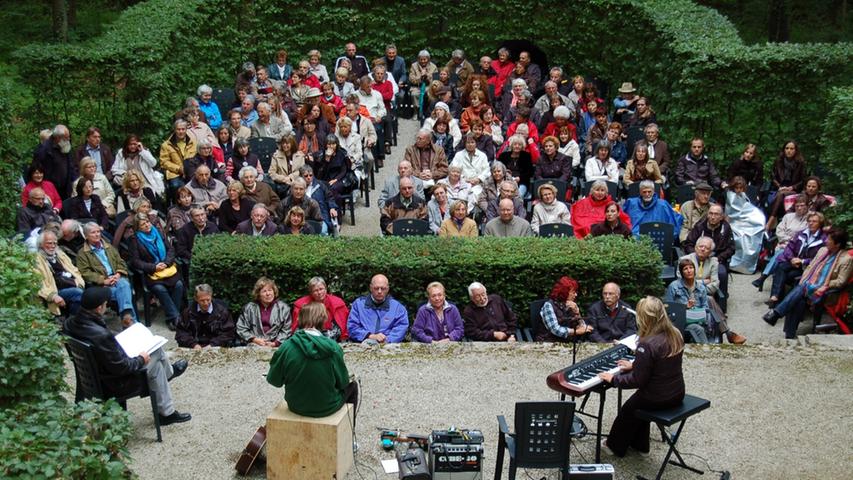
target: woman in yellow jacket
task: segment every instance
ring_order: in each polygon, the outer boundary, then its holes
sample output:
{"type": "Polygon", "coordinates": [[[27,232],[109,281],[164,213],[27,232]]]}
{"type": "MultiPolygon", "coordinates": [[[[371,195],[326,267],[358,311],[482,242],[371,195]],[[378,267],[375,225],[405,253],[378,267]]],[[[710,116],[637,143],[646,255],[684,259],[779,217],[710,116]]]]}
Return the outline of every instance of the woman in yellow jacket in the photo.
{"type": "Polygon", "coordinates": [[[183,162],[196,156],[197,151],[196,144],[187,133],[188,125],[185,120],[177,120],[174,124],[174,129],[172,134],[162,143],[160,151],[160,169],[164,172],[167,190],[169,197],[172,198],[176,190],[184,185],[183,176],[183,162]]]}
{"type": "Polygon", "coordinates": [[[438,234],[441,237],[478,237],[478,230],[476,222],[467,216],[467,202],[460,200],[456,200],[451,206],[451,213],[450,217],[444,220],[441,225],[438,234]]]}

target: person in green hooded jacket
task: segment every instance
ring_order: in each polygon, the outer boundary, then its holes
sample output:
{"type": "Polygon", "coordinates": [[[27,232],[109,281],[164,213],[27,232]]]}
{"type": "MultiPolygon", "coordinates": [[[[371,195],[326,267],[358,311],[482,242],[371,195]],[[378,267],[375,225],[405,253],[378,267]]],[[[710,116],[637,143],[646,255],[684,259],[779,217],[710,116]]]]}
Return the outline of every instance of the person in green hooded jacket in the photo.
{"type": "Polygon", "coordinates": [[[290,410],[299,415],[311,417],[326,417],[338,411],[344,403],[352,403],[355,410],[358,399],[358,386],[355,381],[351,381],[344,361],[342,348],[333,340],[323,335],[321,331],[329,316],[323,303],[313,302],[302,308],[299,317],[299,330],[281,345],[271,359],[266,381],[276,387],[285,386],[284,397],[290,410]]]}

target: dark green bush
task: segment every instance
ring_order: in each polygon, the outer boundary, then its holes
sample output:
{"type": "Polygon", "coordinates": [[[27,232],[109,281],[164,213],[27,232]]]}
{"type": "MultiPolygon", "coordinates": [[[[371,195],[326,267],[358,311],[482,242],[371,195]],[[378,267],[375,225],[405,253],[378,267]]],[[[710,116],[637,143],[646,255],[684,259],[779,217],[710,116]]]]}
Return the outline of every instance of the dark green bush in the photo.
{"type": "Polygon", "coordinates": [[[0,237],[0,258],[3,258],[4,265],[0,270],[0,306],[8,308],[20,308],[38,302],[37,295],[40,286],[40,278],[34,269],[34,256],[27,251],[26,246],[21,242],[0,237]]]}
{"type": "Polygon", "coordinates": [[[413,238],[346,238],[332,239],[316,236],[282,236],[255,238],[216,235],[199,239],[194,250],[191,274],[192,284],[207,283],[215,288],[215,296],[228,300],[235,311],[249,300],[255,282],[262,274],[275,279],[285,300],[291,302],[306,293],[307,281],[314,276],[324,276],[331,290],[349,302],[367,293],[370,279],[374,274],[383,273],[390,279],[392,296],[406,304],[412,314],[417,306],[426,301],[425,286],[434,280],[445,284],[449,300],[461,304],[468,303],[467,286],[474,281],[480,281],[492,292],[500,294],[518,306],[516,310],[521,312],[530,301],[547,296],[554,282],[562,275],[569,275],[578,280],[581,286],[579,300],[583,305],[598,300],[603,283],[613,280],[622,286],[623,298],[632,303],[645,294],[660,295],[663,290],[657,278],[661,263],[659,252],[648,242],[637,242],[614,237],[601,237],[584,241],[572,239],[513,238],[444,239],[435,237],[413,238]]]}
{"type": "Polygon", "coordinates": [[[849,231],[853,230],[853,194],[850,189],[853,184],[853,87],[833,89],[829,102],[832,108],[824,123],[823,135],[821,141],[825,150],[822,163],[826,170],[824,191],[835,194],[838,202],[837,206],[827,212],[833,224],[849,231]]]}
{"type": "Polygon", "coordinates": [[[0,308],[0,369],[3,373],[0,383],[0,407],[8,406],[17,402],[28,401],[47,396],[53,397],[67,388],[64,379],[64,358],[60,336],[48,312],[44,308],[31,306],[24,308],[0,308]]]}
{"type": "Polygon", "coordinates": [[[127,413],[121,409],[115,401],[101,403],[86,401],[79,404],[70,404],[60,399],[40,401],[36,403],[23,403],[13,408],[0,411],[0,474],[3,478],[40,479],[103,479],[128,478],[132,476],[126,464],[129,460],[125,444],[133,431],[127,413]]]}

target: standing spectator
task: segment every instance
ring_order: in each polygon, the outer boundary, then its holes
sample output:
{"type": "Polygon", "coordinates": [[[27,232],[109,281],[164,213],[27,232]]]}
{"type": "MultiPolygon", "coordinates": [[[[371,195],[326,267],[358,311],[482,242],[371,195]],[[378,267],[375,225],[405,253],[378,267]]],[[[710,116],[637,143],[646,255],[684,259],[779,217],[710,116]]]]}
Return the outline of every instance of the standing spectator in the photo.
{"type": "Polygon", "coordinates": [[[357,46],[351,42],[345,45],[345,53],[336,60],[335,65],[335,69],[341,66],[341,61],[345,59],[349,61],[351,65],[350,72],[356,78],[360,78],[367,75],[369,72],[368,62],[364,56],[357,54],[357,46]]]}
{"type": "Polygon", "coordinates": [[[54,127],[50,137],[41,144],[34,153],[33,160],[44,167],[46,179],[54,185],[63,199],[68,198],[71,193],[71,184],[78,174],[76,165],[73,161],[71,152],[70,133],[66,126],[59,124],[54,127]]]}
{"type": "MultiPolygon", "coordinates": [[[[77,148],[75,152],[75,160],[78,165],[84,157],[91,157],[95,162],[96,168],[96,172],[106,176],[108,180],[112,180],[112,173],[111,169],[114,162],[113,154],[109,146],[102,142],[100,129],[96,127],[88,127],[86,134],[86,140],[84,144],[77,148]]],[[[78,171],[83,171],[81,166],[78,171]]]]}
{"type": "Polygon", "coordinates": [[[404,338],[409,326],[408,314],[404,306],[390,295],[388,278],[381,274],[377,274],[372,277],[370,284],[370,294],[355,300],[352,304],[347,324],[348,330],[352,341],[370,344],[401,343],[404,338]]]}

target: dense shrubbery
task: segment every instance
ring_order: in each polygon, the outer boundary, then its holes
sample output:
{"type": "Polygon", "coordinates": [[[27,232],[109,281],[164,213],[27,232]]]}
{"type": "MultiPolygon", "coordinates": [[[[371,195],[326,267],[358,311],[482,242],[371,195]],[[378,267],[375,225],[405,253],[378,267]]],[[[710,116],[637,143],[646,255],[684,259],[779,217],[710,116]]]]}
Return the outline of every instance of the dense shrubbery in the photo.
{"type": "Polygon", "coordinates": [[[853,193],[850,188],[853,183],[853,87],[833,89],[829,102],[832,108],[825,121],[822,142],[824,149],[822,163],[827,173],[825,191],[834,193],[839,203],[837,207],[829,210],[828,214],[834,224],[849,231],[853,231],[853,193]]]}
{"type": "Polygon", "coordinates": [[[129,461],[124,446],[131,433],[128,415],[115,402],[70,404],[61,394],[67,390],[62,342],[56,325],[46,309],[34,305],[39,283],[32,271],[32,258],[21,243],[0,239],[0,253],[4,260],[4,267],[0,271],[0,340],[0,433],[0,478],[116,478],[130,474],[125,463],[129,461]]]}
{"type": "Polygon", "coordinates": [[[230,302],[232,309],[237,310],[250,299],[253,284],[262,274],[275,279],[285,300],[291,302],[306,293],[307,280],[316,275],[326,278],[330,290],[350,302],[367,291],[370,279],[374,274],[383,273],[389,277],[392,295],[408,306],[412,315],[417,306],[426,301],[425,286],[432,281],[441,281],[446,287],[449,300],[458,303],[468,303],[467,286],[474,281],[479,281],[519,306],[547,295],[555,280],[562,275],[570,275],[581,283],[579,300],[583,305],[599,299],[601,285],[610,280],[622,285],[623,298],[632,303],[645,294],[660,295],[664,291],[657,277],[661,263],[660,255],[650,242],[637,242],[614,237],[603,237],[582,241],[573,239],[513,238],[446,239],[433,237],[413,238],[330,238],[315,236],[278,236],[266,238],[253,238],[218,235],[198,239],[193,255],[191,276],[193,284],[208,283],[214,286],[216,296],[230,302]]]}
{"type": "MultiPolygon", "coordinates": [[[[0,82],[0,118],[5,119],[0,124],[0,180],[0,232],[0,236],[6,236],[12,234],[16,229],[15,219],[17,206],[20,202],[20,190],[17,179],[22,174],[22,167],[29,158],[24,154],[27,135],[30,140],[36,138],[36,132],[23,132],[20,126],[20,121],[10,101],[13,92],[6,83],[0,82]]],[[[4,287],[0,283],[0,288],[4,287]]]]}

